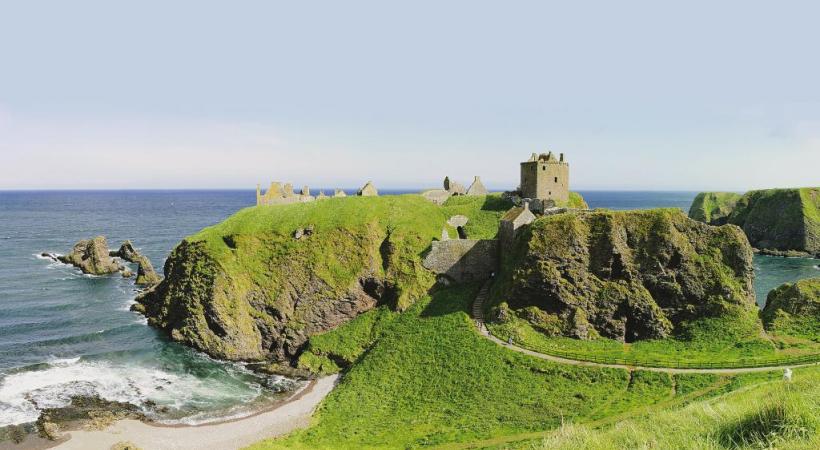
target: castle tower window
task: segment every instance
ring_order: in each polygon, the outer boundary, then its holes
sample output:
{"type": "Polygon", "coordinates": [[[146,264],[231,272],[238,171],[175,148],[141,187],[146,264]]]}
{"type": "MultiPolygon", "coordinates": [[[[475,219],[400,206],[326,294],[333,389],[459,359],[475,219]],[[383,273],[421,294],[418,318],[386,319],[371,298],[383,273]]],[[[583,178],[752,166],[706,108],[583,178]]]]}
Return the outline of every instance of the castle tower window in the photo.
{"type": "Polygon", "coordinates": [[[554,177],[554,182],[557,183],[558,181],[558,177],[554,177]]]}
{"type": "Polygon", "coordinates": [[[542,170],[545,171],[546,170],[546,166],[542,166],[542,170]]]}

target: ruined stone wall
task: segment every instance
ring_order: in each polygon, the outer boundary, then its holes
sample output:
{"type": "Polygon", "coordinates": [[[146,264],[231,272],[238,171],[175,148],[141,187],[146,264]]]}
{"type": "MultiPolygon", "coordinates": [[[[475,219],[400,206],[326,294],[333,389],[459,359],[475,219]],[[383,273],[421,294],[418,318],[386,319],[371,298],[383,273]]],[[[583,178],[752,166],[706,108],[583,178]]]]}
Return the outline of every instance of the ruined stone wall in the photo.
{"type": "Polygon", "coordinates": [[[487,279],[498,268],[499,245],[497,240],[482,240],[454,239],[452,240],[436,241],[432,242],[432,249],[423,262],[424,267],[455,282],[464,282],[487,279]]]}

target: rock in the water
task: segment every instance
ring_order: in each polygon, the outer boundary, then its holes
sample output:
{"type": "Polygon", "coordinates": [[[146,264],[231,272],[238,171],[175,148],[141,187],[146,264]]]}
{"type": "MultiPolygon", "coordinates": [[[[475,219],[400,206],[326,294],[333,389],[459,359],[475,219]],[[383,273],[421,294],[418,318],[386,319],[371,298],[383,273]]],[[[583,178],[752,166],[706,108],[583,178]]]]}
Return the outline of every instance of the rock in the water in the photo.
{"type": "Polygon", "coordinates": [[[766,303],[761,315],[766,328],[772,331],[805,336],[820,341],[820,277],[784,284],[771,291],[767,297],[766,303]]]}
{"type": "Polygon", "coordinates": [[[133,272],[129,269],[129,268],[125,267],[120,272],[122,277],[125,278],[130,278],[134,276],[133,272]]]}
{"type": "Polygon", "coordinates": [[[148,257],[140,254],[138,261],[137,259],[138,269],[135,284],[144,285],[155,285],[161,282],[161,278],[154,269],[148,257]]]}
{"type": "Polygon", "coordinates": [[[41,257],[50,259],[54,261],[59,261],[59,258],[57,254],[47,252],[44,252],[40,254],[41,257]]]}
{"type": "Polygon", "coordinates": [[[747,236],[752,246],[771,253],[787,255],[798,254],[820,255],[820,187],[793,189],[774,189],[750,191],[741,196],[729,193],[701,193],[695,199],[689,213],[691,218],[712,224],[728,223],[740,226],[747,236]]]}
{"type": "Polygon", "coordinates": [[[92,239],[79,241],[68,255],[57,257],[61,262],[74,265],[87,274],[101,275],[115,273],[121,270],[121,266],[115,262],[109,253],[105,236],[99,236],[92,239]]]}
{"type": "Polygon", "coordinates": [[[507,287],[494,302],[503,308],[505,302],[524,319],[543,332],[585,339],[600,336],[630,342],[643,339],[663,338],[672,334],[678,324],[703,317],[738,315],[756,321],[753,281],[752,250],[741,230],[734,226],[713,227],[691,220],[676,209],[620,212],[568,213],[545,217],[532,223],[517,239],[509,257],[512,263],[501,272],[500,281],[507,287]]]}
{"type": "Polygon", "coordinates": [[[126,261],[133,263],[137,263],[141,255],[133,246],[132,242],[129,240],[124,241],[118,250],[110,252],[110,256],[119,257],[126,261]]]}

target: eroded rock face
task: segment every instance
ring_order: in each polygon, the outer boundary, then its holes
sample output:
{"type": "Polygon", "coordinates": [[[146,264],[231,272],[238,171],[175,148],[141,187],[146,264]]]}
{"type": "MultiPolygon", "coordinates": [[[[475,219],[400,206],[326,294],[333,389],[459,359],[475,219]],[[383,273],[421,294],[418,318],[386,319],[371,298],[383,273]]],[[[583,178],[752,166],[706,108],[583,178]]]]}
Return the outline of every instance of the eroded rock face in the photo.
{"type": "Polygon", "coordinates": [[[729,193],[716,193],[710,192],[698,194],[689,212],[690,218],[716,225],[728,223],[740,226],[746,234],[752,246],[770,254],[794,255],[801,254],[820,255],[820,187],[792,189],[774,189],[750,191],[742,195],[729,193]]]}
{"type": "Polygon", "coordinates": [[[115,273],[121,270],[121,266],[109,255],[109,251],[105,236],[99,236],[92,239],[79,241],[68,255],[57,257],[60,261],[67,264],[71,264],[79,268],[86,274],[102,275],[115,273]]]}
{"type": "MultiPolygon", "coordinates": [[[[204,241],[184,241],[175,248],[166,262],[163,281],[137,298],[134,309],[145,314],[151,325],[161,328],[173,339],[222,359],[253,361],[272,360],[289,362],[294,360],[309,337],[337,326],[380,304],[401,305],[403,295],[408,295],[410,282],[405,282],[404,290],[397,288],[396,277],[414,269],[406,268],[399,273],[394,264],[397,260],[406,265],[409,257],[392,244],[390,234],[373,226],[354,232],[342,229],[305,233],[297,241],[291,232],[280,235],[233,235],[226,247],[231,253],[231,261],[215,259],[204,241]],[[345,268],[357,274],[350,285],[333,287],[327,280],[335,275],[323,269],[322,260],[329,258],[344,262],[345,268]]],[[[426,280],[419,288],[425,292],[434,281],[433,275],[421,268],[418,260],[419,279],[426,280]]]]}
{"type": "Polygon", "coordinates": [[[110,256],[122,258],[124,260],[133,263],[138,263],[139,258],[142,256],[133,246],[132,242],[129,240],[124,241],[118,250],[110,252],[110,256]]]}
{"type": "Polygon", "coordinates": [[[134,284],[145,285],[157,285],[162,279],[155,271],[148,257],[140,254],[135,261],[138,265],[137,276],[134,284]]]}
{"type": "Polygon", "coordinates": [[[752,249],[742,231],[736,226],[713,227],[691,220],[678,210],[654,210],[648,211],[569,213],[546,217],[536,221],[518,238],[511,256],[505,258],[505,266],[500,278],[506,291],[497,294],[496,303],[503,305],[497,311],[507,314],[504,302],[543,332],[585,339],[600,336],[627,341],[668,337],[679,323],[697,318],[731,314],[756,314],[753,286],[752,249]]]}

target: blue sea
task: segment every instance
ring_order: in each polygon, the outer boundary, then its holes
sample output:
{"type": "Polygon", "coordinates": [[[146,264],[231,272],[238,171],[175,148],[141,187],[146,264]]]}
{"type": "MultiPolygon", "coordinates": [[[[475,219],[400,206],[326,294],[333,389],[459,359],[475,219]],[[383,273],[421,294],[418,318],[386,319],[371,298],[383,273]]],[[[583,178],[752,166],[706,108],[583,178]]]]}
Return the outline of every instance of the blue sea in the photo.
{"type": "MultiPolygon", "coordinates": [[[[40,257],[41,252],[67,253],[77,240],[104,234],[112,249],[128,238],[161,270],[167,254],[184,237],[223,219],[255,202],[255,191],[110,191],[0,192],[0,426],[35,421],[41,408],[65,406],[73,395],[97,395],[105,399],[133,403],[157,420],[167,423],[198,423],[250,414],[294,388],[294,381],[276,376],[259,376],[241,365],[221,362],[171,342],[146,325],[145,318],[128,310],[136,293],[132,280],[114,276],[88,276],[69,266],[40,257]]],[[[592,208],[620,209],[675,207],[687,210],[695,192],[638,192],[580,191],[592,208]]],[[[758,256],[756,262],[758,303],[764,302],[766,293],[780,283],[818,275],[817,260],[758,256]]],[[[407,192],[384,190],[383,194],[407,192]]]]}

